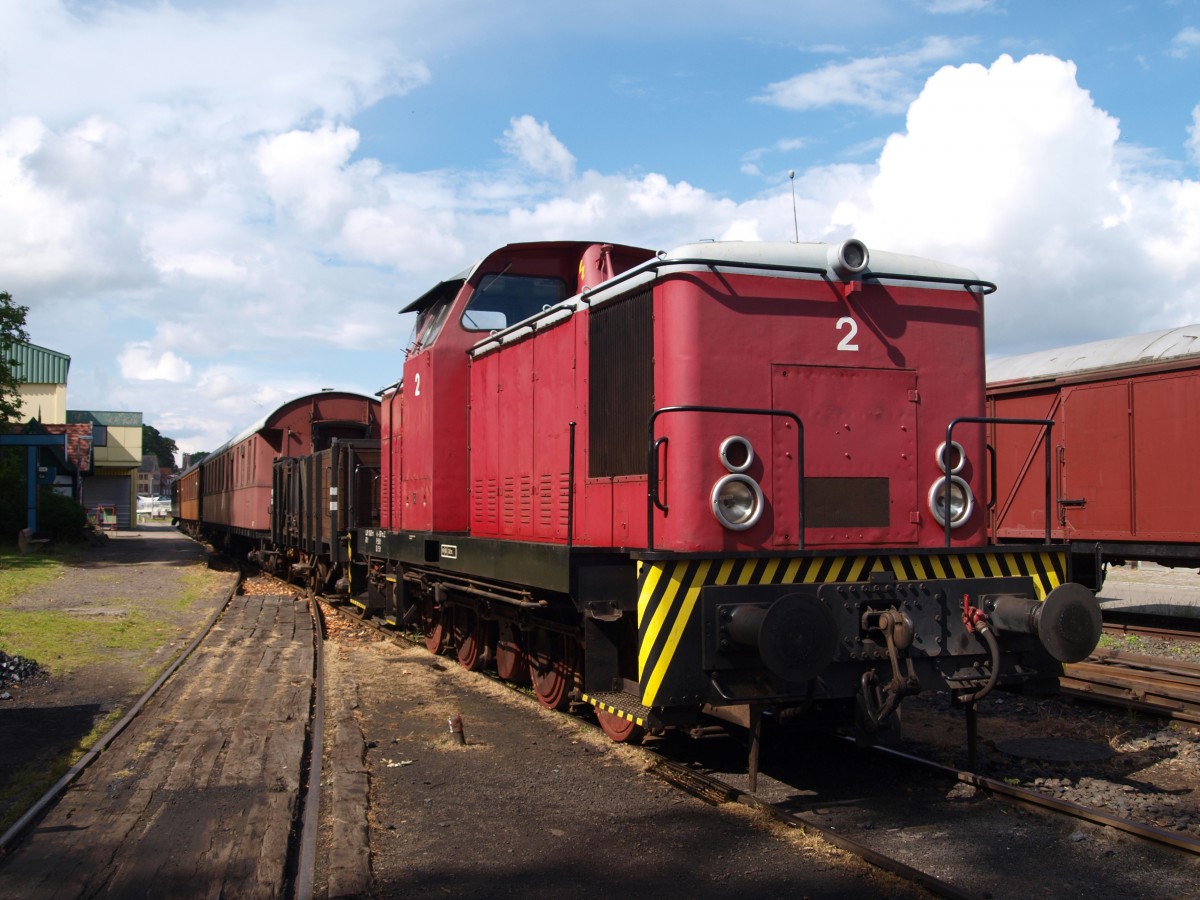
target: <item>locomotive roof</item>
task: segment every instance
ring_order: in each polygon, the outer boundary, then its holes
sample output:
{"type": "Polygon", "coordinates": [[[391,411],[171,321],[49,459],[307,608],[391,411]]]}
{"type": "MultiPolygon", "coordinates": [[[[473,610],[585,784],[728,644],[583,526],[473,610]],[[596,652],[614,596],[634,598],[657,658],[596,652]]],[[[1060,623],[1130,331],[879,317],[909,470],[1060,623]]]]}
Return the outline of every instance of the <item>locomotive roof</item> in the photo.
{"type": "MultiPolygon", "coordinates": [[[[680,246],[663,255],[664,259],[704,259],[733,266],[740,262],[756,265],[806,267],[825,269],[829,267],[829,249],[838,245],[824,242],[801,242],[720,241],[691,243],[680,246]]],[[[923,278],[943,278],[956,282],[978,282],[976,273],[968,269],[921,257],[869,248],[869,265],[863,274],[892,274],[900,276],[923,278]]],[[[831,272],[831,277],[839,277],[831,272]]]]}
{"type": "Polygon", "coordinates": [[[1084,374],[1182,361],[1192,357],[1200,357],[1200,325],[1189,325],[1166,330],[1092,342],[988,360],[987,365],[987,383],[994,385],[1053,379],[1084,374]]]}
{"type": "MultiPolygon", "coordinates": [[[[844,244],[743,241],[709,241],[681,245],[670,251],[659,251],[654,257],[540,313],[480,339],[472,350],[472,355],[479,356],[566,319],[582,306],[593,306],[627,293],[632,288],[652,283],[663,274],[717,266],[729,269],[763,270],[775,275],[804,278],[845,280],[834,267],[834,258],[844,244]]],[[[995,290],[995,285],[981,281],[972,270],[919,257],[885,251],[869,250],[869,265],[852,280],[869,279],[879,284],[922,282],[926,288],[959,290],[967,287],[983,295],[995,290]]],[[[472,275],[476,265],[455,278],[440,283],[401,311],[415,311],[429,304],[449,285],[459,286],[472,275]]],[[[554,242],[563,246],[582,242],[554,242]]]]}

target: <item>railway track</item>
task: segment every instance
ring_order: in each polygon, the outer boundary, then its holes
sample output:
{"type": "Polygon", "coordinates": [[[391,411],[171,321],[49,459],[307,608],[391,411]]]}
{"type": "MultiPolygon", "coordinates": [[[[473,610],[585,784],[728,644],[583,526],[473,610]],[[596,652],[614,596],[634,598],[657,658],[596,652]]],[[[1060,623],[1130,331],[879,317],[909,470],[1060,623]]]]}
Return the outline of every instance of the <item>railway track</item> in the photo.
{"type": "Polygon", "coordinates": [[[234,591],[182,655],[114,728],[0,839],[0,895],[13,898],[163,896],[196,895],[198,886],[225,896],[312,897],[321,778],[309,770],[322,756],[322,649],[320,618],[311,604],[294,602],[293,595],[243,595],[234,591]]]}
{"type": "Polygon", "coordinates": [[[1063,693],[1068,696],[1117,706],[1138,712],[1162,716],[1175,720],[1200,724],[1200,665],[1183,661],[1144,656],[1115,650],[1096,652],[1085,661],[1065,666],[1065,674],[1060,683],[1063,693]]]}
{"type": "MultiPolygon", "coordinates": [[[[981,891],[973,880],[990,878],[968,860],[973,850],[958,837],[1000,829],[1007,843],[1019,840],[1010,834],[1013,803],[1036,809],[1022,849],[1013,848],[1013,858],[1043,859],[1058,852],[1067,855],[1077,851],[1070,845],[1082,822],[1103,825],[1102,834],[1117,832],[1139,837],[1138,853],[1200,855],[1200,839],[1120,818],[1108,812],[1050,798],[1034,791],[894,753],[885,765],[853,748],[814,757],[806,746],[802,765],[776,751],[765,756],[757,792],[748,791],[744,746],[727,736],[716,760],[688,758],[689,748],[712,747],[716,741],[649,741],[656,748],[649,767],[657,776],[713,805],[736,803],[760,810],[788,826],[821,835],[828,842],[868,862],[944,897],[1021,896],[1030,894],[981,891]],[[935,827],[940,835],[915,854],[891,838],[935,827]],[[930,848],[953,844],[958,860],[929,862],[930,848]],[[963,823],[965,811],[967,819],[986,814],[998,824],[963,823]],[[977,799],[965,804],[953,798],[964,789],[977,799]],[[858,760],[843,772],[834,771],[849,755],[858,760]],[[930,824],[931,810],[943,810],[944,822],[930,824]],[[832,783],[849,791],[837,797],[829,793],[832,783]],[[982,797],[1002,799],[1002,803],[980,803],[982,797]],[[901,809],[908,810],[913,819],[905,823],[901,809]],[[871,820],[888,817],[886,826],[871,820]]],[[[424,646],[422,636],[401,634],[340,604],[331,604],[331,609],[392,638],[424,646]]],[[[1155,865],[1171,865],[1160,856],[1155,865]]]]}
{"type": "Polygon", "coordinates": [[[1200,620],[1149,616],[1117,610],[1106,610],[1104,614],[1103,633],[1115,636],[1135,636],[1168,641],[1200,642],[1200,620]]]}

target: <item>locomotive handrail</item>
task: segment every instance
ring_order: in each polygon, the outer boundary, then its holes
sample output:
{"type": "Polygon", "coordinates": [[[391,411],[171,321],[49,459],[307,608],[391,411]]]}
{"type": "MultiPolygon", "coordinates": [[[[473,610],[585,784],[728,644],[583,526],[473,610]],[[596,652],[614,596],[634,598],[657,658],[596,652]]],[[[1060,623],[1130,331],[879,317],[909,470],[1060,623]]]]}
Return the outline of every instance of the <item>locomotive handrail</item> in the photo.
{"type": "Polygon", "coordinates": [[[827,267],[811,266],[798,266],[776,263],[758,263],[750,261],[741,261],[733,262],[700,257],[673,257],[659,256],[646,261],[580,293],[579,300],[586,305],[590,305],[592,295],[612,288],[643,273],[668,266],[681,265],[702,265],[713,269],[722,268],[731,268],[782,271],[821,275],[828,275],[827,267]]]}
{"type": "MultiPolygon", "coordinates": [[[[657,461],[659,457],[659,447],[669,445],[669,439],[665,436],[655,439],[651,452],[655,462],[655,472],[657,475],[657,461]]],[[[662,503],[657,490],[657,478],[654,483],[655,488],[652,495],[652,499],[654,506],[661,510],[664,514],[668,512],[668,507],[662,503]]]]}
{"type": "MultiPolygon", "coordinates": [[[[1045,533],[1044,540],[1047,545],[1051,542],[1051,506],[1052,484],[1051,480],[1052,468],[1051,436],[1054,419],[1045,419],[990,417],[960,417],[951,421],[947,427],[945,448],[953,447],[953,431],[957,424],[1006,424],[1039,426],[1045,428],[1045,533]]],[[[949,491],[948,486],[944,494],[943,514],[945,537],[945,547],[951,547],[951,519],[949,513],[949,491]]],[[[995,474],[993,472],[992,489],[996,486],[995,474]]]]}
{"type": "Polygon", "coordinates": [[[568,424],[569,436],[569,442],[567,514],[567,547],[568,551],[572,550],[573,544],[575,505],[575,473],[576,428],[578,424],[572,419],[568,424]]]}
{"type": "MultiPolygon", "coordinates": [[[[822,266],[801,266],[778,263],[762,263],[750,261],[731,261],[700,257],[674,257],[658,256],[617,275],[594,287],[581,292],[579,298],[582,303],[589,304],[591,295],[611,288],[642,273],[673,265],[702,265],[714,269],[741,269],[792,272],[829,276],[829,268],[822,266]]],[[[859,277],[864,280],[869,279],[878,280],[887,279],[931,283],[958,284],[968,289],[977,287],[984,296],[994,292],[998,289],[994,283],[977,279],[966,279],[943,276],[922,275],[913,273],[890,273],[865,270],[859,277]]]]}
{"type": "Polygon", "coordinates": [[[995,283],[977,279],[966,279],[942,276],[922,275],[916,274],[875,272],[867,270],[860,275],[863,280],[870,279],[876,280],[889,279],[933,283],[956,284],[966,289],[979,288],[981,294],[986,295],[993,293],[998,289],[995,283]]]}
{"type": "Polygon", "coordinates": [[[668,506],[662,503],[658,490],[658,448],[667,442],[665,436],[658,441],[655,437],[655,427],[658,417],[669,413],[692,412],[721,414],[787,417],[797,424],[798,520],[798,549],[804,549],[804,456],[803,423],[796,413],[786,410],[728,407],[697,405],[681,405],[656,409],[648,419],[648,456],[647,463],[648,485],[647,520],[647,550],[654,551],[654,510],[656,506],[666,514],[668,506]]]}

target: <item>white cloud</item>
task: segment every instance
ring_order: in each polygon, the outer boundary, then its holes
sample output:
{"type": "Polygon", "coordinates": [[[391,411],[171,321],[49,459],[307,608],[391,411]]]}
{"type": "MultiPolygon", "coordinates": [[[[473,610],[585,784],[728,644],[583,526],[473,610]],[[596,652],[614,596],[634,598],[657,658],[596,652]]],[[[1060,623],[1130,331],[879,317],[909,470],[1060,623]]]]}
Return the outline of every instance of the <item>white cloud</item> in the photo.
{"type": "Polygon", "coordinates": [[[93,120],[62,136],[52,133],[38,118],[18,117],[0,123],[0,279],[13,290],[57,283],[69,293],[146,283],[152,277],[143,258],[139,236],[114,196],[95,196],[95,182],[104,181],[100,174],[116,164],[103,148],[103,127],[93,120]],[[68,163],[72,156],[79,162],[78,169],[68,163]]]}
{"type": "Polygon", "coordinates": [[[997,0],[926,0],[922,5],[926,11],[932,14],[956,14],[995,11],[998,5],[997,0]]]}
{"type": "Polygon", "coordinates": [[[1159,179],[1131,165],[1138,157],[1118,154],[1119,126],[1077,83],[1075,65],[1052,57],[1031,56],[1017,62],[1004,55],[989,68],[977,65],[944,68],[932,77],[909,110],[906,132],[891,136],[879,158],[878,171],[860,199],[842,204],[833,217],[873,245],[966,264],[1000,284],[1001,291],[989,301],[990,347],[1000,352],[1148,330],[1200,317],[1200,184],[1159,179]]]}
{"type": "Polygon", "coordinates": [[[269,193],[277,208],[291,213],[305,229],[314,229],[331,220],[339,221],[349,200],[350,187],[346,182],[345,168],[359,142],[359,134],[355,129],[342,125],[325,124],[314,130],[295,130],[261,139],[254,157],[269,193]]]}
{"type": "Polygon", "coordinates": [[[917,49],[888,56],[866,57],[843,63],[831,63],[819,69],[768,85],[765,93],[754,100],[798,111],[841,105],[861,107],[874,112],[887,113],[902,112],[919,90],[919,77],[932,66],[960,56],[970,42],[932,35],[917,49]]]}
{"type": "MultiPolygon", "coordinates": [[[[790,240],[794,234],[791,190],[782,172],[799,164],[795,134],[795,118],[759,108],[766,132],[746,139],[753,149],[731,163],[771,181],[759,196],[726,197],[696,176],[580,161],[554,130],[562,120],[499,112],[507,128],[478,115],[475,149],[442,170],[380,160],[364,108],[423,86],[433,77],[419,57],[458,64],[441,51],[470,29],[484,34],[506,11],[463,16],[460,1],[362,0],[346,4],[81,4],[43,0],[6,0],[0,4],[0,34],[21,36],[6,43],[0,109],[0,286],[29,306],[33,340],[72,353],[71,406],[136,409],[187,449],[210,449],[292,396],[329,386],[371,392],[398,378],[409,320],[395,314],[409,299],[490,249],[517,240],[588,238],[664,248],[704,238],[790,240]]],[[[908,111],[904,130],[879,143],[871,129],[853,133],[854,147],[813,132],[811,150],[854,162],[797,169],[796,218],[804,241],[861,236],[871,245],[972,266],[1002,288],[988,303],[992,348],[1000,352],[1200,320],[1200,183],[1121,143],[1117,122],[1078,85],[1074,65],[1047,56],[954,67],[968,43],[932,37],[915,49],[834,63],[764,89],[760,102],[795,111],[839,104],[875,111],[908,111]]],[[[1189,122],[1187,147],[1200,164],[1199,106],[1189,122]]],[[[970,12],[974,4],[938,1],[930,10],[970,12]]],[[[728,3],[727,14],[747,18],[743,4],[728,3]]]]}
{"type": "Polygon", "coordinates": [[[147,342],[137,342],[126,346],[118,359],[122,376],[128,379],[140,381],[164,381],[179,383],[188,381],[192,373],[192,367],[188,362],[171,351],[159,352],[147,342]]]}
{"type": "Polygon", "coordinates": [[[524,115],[512,119],[501,143],[505,151],[538,174],[566,181],[574,174],[575,158],[552,133],[548,124],[544,122],[539,123],[532,116],[524,115]]]}
{"type": "Polygon", "coordinates": [[[1168,54],[1176,58],[1187,58],[1194,51],[1200,47],[1200,29],[1193,27],[1186,27],[1176,34],[1172,40],[1168,54]]]}
{"type": "Polygon", "coordinates": [[[405,58],[383,27],[409,16],[404,4],[361,3],[330,5],[312,0],[289,3],[284,16],[271,4],[208,6],[189,9],[165,4],[116,4],[88,5],[42,0],[6,0],[0,12],[0,32],[21,35],[21,41],[5,42],[6,90],[0,100],[0,115],[8,115],[18,108],[37,108],[49,122],[71,121],[94,112],[136,123],[141,137],[185,131],[214,139],[284,129],[314,111],[327,118],[347,117],[387,95],[406,92],[430,79],[427,68],[418,61],[405,58]]]}

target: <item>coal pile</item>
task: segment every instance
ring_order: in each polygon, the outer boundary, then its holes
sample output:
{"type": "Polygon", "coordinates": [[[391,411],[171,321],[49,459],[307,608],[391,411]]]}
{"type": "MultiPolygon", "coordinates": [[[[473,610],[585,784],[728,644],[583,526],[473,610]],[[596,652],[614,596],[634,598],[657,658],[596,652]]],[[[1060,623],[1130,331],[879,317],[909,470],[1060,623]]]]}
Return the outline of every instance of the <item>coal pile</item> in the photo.
{"type": "MultiPolygon", "coordinates": [[[[0,689],[7,688],[13,685],[29,680],[42,672],[40,665],[34,660],[19,656],[10,656],[0,650],[0,689]]],[[[6,695],[0,697],[0,699],[9,699],[6,695]]]]}

